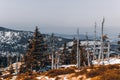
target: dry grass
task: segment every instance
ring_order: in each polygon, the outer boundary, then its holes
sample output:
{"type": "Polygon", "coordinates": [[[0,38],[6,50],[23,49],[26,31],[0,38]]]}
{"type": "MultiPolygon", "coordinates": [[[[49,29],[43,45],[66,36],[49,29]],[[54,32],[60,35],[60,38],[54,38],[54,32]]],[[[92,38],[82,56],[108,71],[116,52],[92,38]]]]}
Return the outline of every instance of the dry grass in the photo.
{"type": "Polygon", "coordinates": [[[60,80],[62,78],[60,77],[56,77],[55,80],[60,80]]]}
{"type": "Polygon", "coordinates": [[[120,72],[120,66],[118,65],[108,65],[106,66],[100,66],[96,68],[95,68],[92,70],[88,72],[87,71],[86,77],[91,78],[92,78],[96,77],[97,79],[98,80],[120,80],[120,74],[119,76],[120,72]]]}
{"type": "Polygon", "coordinates": [[[120,70],[109,70],[105,72],[101,75],[100,79],[101,77],[101,80],[120,80],[120,70]]]}
{"type": "Polygon", "coordinates": [[[39,75],[36,73],[31,73],[27,72],[23,74],[19,74],[16,80],[38,80],[35,78],[39,75]]]}
{"type": "Polygon", "coordinates": [[[87,73],[87,68],[83,68],[83,69],[78,72],[77,72],[73,75],[70,77],[76,77],[80,75],[83,75],[87,73]]]}
{"type": "Polygon", "coordinates": [[[55,77],[59,75],[70,74],[75,72],[74,69],[70,68],[65,68],[67,69],[57,69],[51,70],[46,73],[46,76],[53,77],[55,77]]]}
{"type": "Polygon", "coordinates": [[[89,67],[81,69],[79,72],[75,72],[71,77],[71,78],[74,77],[78,77],[84,75],[86,75],[86,78],[91,78],[91,80],[120,80],[120,65],[116,64],[114,65],[106,65],[94,67],[89,67]]]}

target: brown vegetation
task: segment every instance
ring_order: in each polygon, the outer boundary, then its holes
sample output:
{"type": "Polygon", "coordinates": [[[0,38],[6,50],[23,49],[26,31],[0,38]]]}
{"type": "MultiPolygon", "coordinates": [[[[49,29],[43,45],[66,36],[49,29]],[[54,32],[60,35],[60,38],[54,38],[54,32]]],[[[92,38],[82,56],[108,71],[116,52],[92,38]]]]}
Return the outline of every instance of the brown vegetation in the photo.
{"type": "Polygon", "coordinates": [[[120,80],[120,74],[119,76],[120,72],[120,65],[108,65],[106,66],[100,66],[95,68],[89,72],[87,72],[86,77],[90,78],[89,77],[91,78],[96,77],[97,77],[97,80],[120,80]]]}
{"type": "MultiPolygon", "coordinates": [[[[37,80],[36,77],[45,76],[43,77],[47,76],[53,78],[57,79],[55,80],[63,79],[63,77],[67,77],[69,79],[84,80],[89,78],[91,80],[120,80],[120,75],[119,77],[120,71],[120,65],[116,64],[117,65],[106,65],[91,67],[85,67],[81,69],[80,70],[75,67],[65,68],[56,69],[52,70],[42,73],[31,72],[27,72],[22,74],[18,74],[17,77],[17,79],[15,80],[37,80]]],[[[3,77],[5,78],[3,79],[10,79],[14,76],[12,75],[8,75],[3,77]]]]}
{"type": "Polygon", "coordinates": [[[120,71],[120,65],[116,64],[114,65],[105,65],[93,67],[89,67],[83,68],[79,71],[78,71],[73,74],[71,74],[73,75],[69,77],[73,78],[71,77],[77,77],[81,76],[81,77],[85,75],[87,77],[85,78],[90,78],[90,80],[120,80],[120,75],[119,77],[120,71]]]}
{"type": "Polygon", "coordinates": [[[38,80],[35,78],[39,75],[37,73],[33,73],[25,72],[27,73],[17,75],[17,79],[15,80],[38,80]]]}
{"type": "Polygon", "coordinates": [[[74,73],[75,72],[73,68],[69,68],[63,69],[65,68],[61,69],[63,68],[59,69],[57,69],[51,70],[46,73],[46,76],[53,77],[60,75],[69,74],[74,73]]]}

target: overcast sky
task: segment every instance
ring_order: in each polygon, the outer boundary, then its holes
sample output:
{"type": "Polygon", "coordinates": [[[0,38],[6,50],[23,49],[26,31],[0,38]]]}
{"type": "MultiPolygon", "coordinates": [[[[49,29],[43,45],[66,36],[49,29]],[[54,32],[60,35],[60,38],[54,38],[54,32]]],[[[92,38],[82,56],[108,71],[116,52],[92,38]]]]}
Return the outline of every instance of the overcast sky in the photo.
{"type": "Polygon", "coordinates": [[[74,34],[77,27],[80,29],[81,33],[89,32],[93,32],[94,24],[94,22],[97,22],[97,28],[99,32],[100,30],[101,24],[103,16],[105,17],[105,30],[107,34],[111,34],[111,30],[115,35],[116,32],[112,30],[116,30],[118,34],[119,33],[120,25],[120,0],[0,0],[0,26],[2,26],[14,29],[29,30],[34,30],[35,26],[39,26],[41,32],[48,33],[52,33],[50,32],[69,34],[74,34]]]}

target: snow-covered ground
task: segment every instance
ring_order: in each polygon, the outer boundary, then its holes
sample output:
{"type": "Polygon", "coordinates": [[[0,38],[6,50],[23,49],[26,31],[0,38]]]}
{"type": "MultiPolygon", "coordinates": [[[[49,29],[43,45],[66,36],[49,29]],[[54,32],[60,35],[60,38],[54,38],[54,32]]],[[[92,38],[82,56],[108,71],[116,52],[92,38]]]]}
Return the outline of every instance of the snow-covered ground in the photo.
{"type": "Polygon", "coordinates": [[[62,65],[58,67],[66,68],[71,67],[77,66],[75,65],[62,65]]]}
{"type": "MultiPolygon", "coordinates": [[[[118,58],[111,58],[108,60],[106,60],[98,62],[97,60],[93,61],[93,64],[96,64],[94,65],[99,64],[103,64],[104,62],[104,65],[115,64],[120,64],[120,59],[118,58]]],[[[66,68],[75,66],[77,65],[62,65],[58,67],[62,67],[66,68]]]]}
{"type": "Polygon", "coordinates": [[[41,76],[39,77],[35,77],[39,80],[55,80],[55,78],[50,78],[46,76],[41,76]]]}
{"type": "Polygon", "coordinates": [[[93,61],[93,64],[103,64],[104,62],[104,65],[115,64],[120,64],[120,59],[116,58],[110,58],[109,60],[99,61],[101,62],[95,61],[97,60],[93,61]]]}

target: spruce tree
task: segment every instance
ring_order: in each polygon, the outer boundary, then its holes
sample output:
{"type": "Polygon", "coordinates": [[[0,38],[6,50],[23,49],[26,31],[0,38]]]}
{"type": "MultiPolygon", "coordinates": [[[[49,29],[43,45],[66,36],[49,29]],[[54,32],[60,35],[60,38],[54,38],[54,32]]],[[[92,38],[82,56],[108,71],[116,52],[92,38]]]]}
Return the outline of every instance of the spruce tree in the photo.
{"type": "Polygon", "coordinates": [[[29,70],[40,70],[41,67],[45,67],[45,64],[44,64],[46,60],[45,54],[44,53],[46,50],[46,46],[44,41],[43,38],[42,34],[40,33],[37,27],[36,27],[33,38],[29,41],[28,52],[27,51],[26,62],[26,66],[28,69],[29,70]]]}
{"type": "Polygon", "coordinates": [[[67,55],[66,42],[64,44],[62,53],[61,58],[62,62],[61,60],[62,64],[67,64],[67,60],[68,56],[67,55]]]}
{"type": "Polygon", "coordinates": [[[77,52],[76,54],[77,48],[77,39],[76,41],[74,37],[73,42],[73,44],[71,54],[70,53],[71,61],[70,59],[71,63],[72,64],[76,64],[77,63],[76,58],[77,54],[76,56],[77,52]]]}

